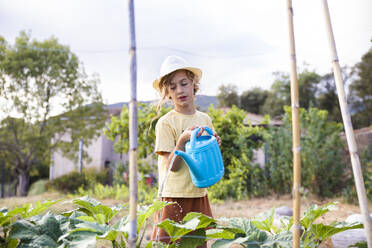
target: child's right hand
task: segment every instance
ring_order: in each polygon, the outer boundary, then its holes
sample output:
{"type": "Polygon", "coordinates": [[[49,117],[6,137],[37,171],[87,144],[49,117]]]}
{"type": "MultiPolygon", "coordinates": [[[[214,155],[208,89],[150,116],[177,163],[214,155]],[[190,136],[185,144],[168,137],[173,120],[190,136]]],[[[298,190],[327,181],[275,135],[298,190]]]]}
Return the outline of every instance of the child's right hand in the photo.
{"type": "Polygon", "coordinates": [[[192,127],[187,129],[181,134],[177,143],[183,146],[184,147],[187,142],[191,139],[191,135],[193,131],[194,130],[200,127],[200,129],[197,134],[196,137],[197,137],[201,136],[204,131],[204,127],[202,126],[194,126],[192,127]]]}

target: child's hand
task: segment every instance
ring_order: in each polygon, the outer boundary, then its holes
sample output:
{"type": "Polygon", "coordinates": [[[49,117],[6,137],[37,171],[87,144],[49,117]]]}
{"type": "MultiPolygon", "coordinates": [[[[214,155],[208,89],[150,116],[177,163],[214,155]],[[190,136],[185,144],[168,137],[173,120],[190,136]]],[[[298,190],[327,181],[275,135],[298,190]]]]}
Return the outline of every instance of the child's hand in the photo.
{"type": "Polygon", "coordinates": [[[221,139],[219,135],[218,136],[217,132],[214,132],[213,135],[213,137],[214,135],[217,141],[219,146],[221,146],[221,139]]]}

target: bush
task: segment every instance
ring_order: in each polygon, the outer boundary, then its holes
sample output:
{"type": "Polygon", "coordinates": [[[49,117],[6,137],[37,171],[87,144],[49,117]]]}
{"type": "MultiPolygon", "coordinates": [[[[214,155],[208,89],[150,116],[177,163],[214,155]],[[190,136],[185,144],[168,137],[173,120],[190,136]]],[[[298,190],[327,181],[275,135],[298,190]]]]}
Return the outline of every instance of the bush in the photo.
{"type": "MultiPolygon", "coordinates": [[[[343,144],[339,135],[342,130],[342,125],[339,123],[328,121],[328,115],[327,111],[314,108],[309,108],[308,110],[300,109],[301,131],[301,150],[302,186],[314,194],[321,197],[329,197],[335,194],[340,193],[345,184],[343,177],[346,168],[346,164],[342,162],[342,153],[343,144]]],[[[285,107],[286,114],[283,120],[284,125],[276,129],[270,129],[265,138],[268,148],[268,157],[266,165],[266,170],[271,179],[269,183],[274,192],[279,194],[291,192],[293,175],[292,156],[292,143],[291,110],[289,107],[285,107]]]]}
{"type": "Polygon", "coordinates": [[[76,171],[70,173],[57,178],[50,181],[46,184],[47,189],[50,190],[54,190],[59,191],[65,193],[72,193],[74,192],[80,187],[86,188],[88,184],[87,180],[83,174],[80,174],[76,171]]]}
{"type": "MultiPolygon", "coordinates": [[[[360,156],[360,162],[362,169],[363,176],[367,197],[367,199],[372,199],[372,144],[369,144],[369,146],[363,150],[360,156]]],[[[347,185],[343,191],[342,194],[346,201],[350,203],[358,203],[358,201],[356,189],[351,165],[350,164],[349,169],[350,171],[347,185]]]]}
{"type": "Polygon", "coordinates": [[[109,173],[106,169],[98,173],[93,167],[88,169],[84,169],[82,173],[80,174],[76,171],[70,173],[57,178],[47,183],[46,186],[48,190],[53,190],[60,191],[64,193],[72,193],[76,192],[80,188],[86,189],[88,188],[92,188],[98,183],[102,184],[106,184],[108,180],[109,173]]]}
{"type": "Polygon", "coordinates": [[[47,179],[42,179],[35,182],[31,185],[29,190],[28,192],[28,196],[38,195],[43,193],[46,192],[46,184],[47,184],[49,180],[47,179]]]}

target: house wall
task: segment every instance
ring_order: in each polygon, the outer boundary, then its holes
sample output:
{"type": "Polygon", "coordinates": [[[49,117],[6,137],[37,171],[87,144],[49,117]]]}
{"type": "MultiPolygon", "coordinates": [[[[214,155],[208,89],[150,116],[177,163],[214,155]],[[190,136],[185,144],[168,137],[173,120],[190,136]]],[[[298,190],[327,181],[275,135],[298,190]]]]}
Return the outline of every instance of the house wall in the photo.
{"type": "MultiPolygon", "coordinates": [[[[107,139],[106,136],[102,133],[96,139],[91,141],[91,143],[87,148],[84,143],[84,152],[88,153],[91,160],[87,162],[83,159],[83,168],[96,168],[98,171],[103,169],[106,161],[113,162],[120,160],[125,161],[127,160],[127,156],[124,153],[121,159],[119,154],[115,154],[113,147],[113,142],[107,139]]],[[[69,173],[75,170],[78,170],[78,163],[70,160],[63,156],[60,151],[55,151],[53,154],[53,167],[51,170],[50,177],[53,179],[69,173]]],[[[62,136],[62,140],[66,141],[70,141],[70,134],[65,134],[62,136]]]]}

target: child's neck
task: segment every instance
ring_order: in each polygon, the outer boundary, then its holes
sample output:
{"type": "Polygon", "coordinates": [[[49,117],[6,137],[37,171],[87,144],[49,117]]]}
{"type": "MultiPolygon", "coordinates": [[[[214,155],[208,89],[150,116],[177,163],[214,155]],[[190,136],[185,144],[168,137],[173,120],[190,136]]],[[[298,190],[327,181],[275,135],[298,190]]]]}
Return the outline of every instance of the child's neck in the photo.
{"type": "Polygon", "coordinates": [[[176,104],[175,109],[175,111],[182,114],[187,115],[191,115],[195,113],[196,111],[195,105],[193,103],[192,105],[182,106],[177,106],[176,104]]]}

